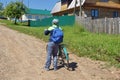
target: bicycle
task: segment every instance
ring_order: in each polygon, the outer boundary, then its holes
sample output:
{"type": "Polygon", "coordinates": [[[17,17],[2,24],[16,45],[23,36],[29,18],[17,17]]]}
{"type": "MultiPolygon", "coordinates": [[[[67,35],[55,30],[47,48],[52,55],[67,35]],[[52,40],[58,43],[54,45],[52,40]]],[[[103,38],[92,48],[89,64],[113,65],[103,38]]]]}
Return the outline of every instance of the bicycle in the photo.
{"type": "Polygon", "coordinates": [[[58,57],[58,64],[59,66],[63,66],[67,68],[68,71],[69,69],[69,55],[67,50],[65,46],[65,44],[59,44],[58,57]]]}

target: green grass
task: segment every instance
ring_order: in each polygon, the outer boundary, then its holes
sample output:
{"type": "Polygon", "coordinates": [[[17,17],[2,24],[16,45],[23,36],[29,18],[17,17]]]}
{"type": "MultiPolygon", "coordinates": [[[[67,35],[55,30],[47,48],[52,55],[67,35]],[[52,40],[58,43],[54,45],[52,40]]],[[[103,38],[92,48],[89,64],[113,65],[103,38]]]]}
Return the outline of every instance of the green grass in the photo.
{"type": "MultiPolygon", "coordinates": [[[[115,35],[101,34],[97,34],[88,32],[83,28],[77,25],[74,25],[74,28],[73,26],[69,27],[71,26],[66,26],[62,27],[64,31],[65,36],[64,37],[64,43],[67,44],[67,49],[68,47],[70,51],[75,54],[81,57],[81,56],[84,57],[88,57],[95,60],[105,61],[112,65],[113,65],[120,68],[120,62],[117,61],[116,58],[120,58],[120,35],[115,35]]],[[[31,27],[21,26],[21,24],[17,25],[13,25],[13,23],[6,21],[0,21],[0,22],[5,23],[9,26],[9,28],[19,31],[26,34],[32,35],[36,37],[45,41],[49,40],[48,39],[48,36],[44,36],[44,32],[43,34],[45,28],[48,28],[46,27],[31,27]]]]}

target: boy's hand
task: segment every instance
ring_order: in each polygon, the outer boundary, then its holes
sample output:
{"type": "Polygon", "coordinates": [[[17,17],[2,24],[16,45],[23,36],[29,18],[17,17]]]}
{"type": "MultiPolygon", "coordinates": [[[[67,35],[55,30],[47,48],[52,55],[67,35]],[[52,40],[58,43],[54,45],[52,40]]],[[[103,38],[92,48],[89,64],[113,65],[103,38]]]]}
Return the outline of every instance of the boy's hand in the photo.
{"type": "Polygon", "coordinates": [[[45,32],[47,29],[44,29],[45,32]]]}

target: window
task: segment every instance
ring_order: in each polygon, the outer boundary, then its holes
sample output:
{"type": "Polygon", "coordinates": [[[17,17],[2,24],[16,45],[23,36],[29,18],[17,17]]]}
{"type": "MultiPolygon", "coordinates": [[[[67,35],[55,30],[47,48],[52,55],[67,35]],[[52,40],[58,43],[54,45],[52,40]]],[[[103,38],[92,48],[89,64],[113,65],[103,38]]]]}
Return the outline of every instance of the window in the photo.
{"type": "Polygon", "coordinates": [[[102,2],[108,2],[110,0],[99,0],[102,2]]]}
{"type": "Polygon", "coordinates": [[[28,19],[32,19],[32,15],[28,15],[28,19]]]}
{"type": "Polygon", "coordinates": [[[91,16],[94,18],[98,18],[99,14],[99,13],[98,9],[92,9],[91,12],[91,16]]]}
{"type": "Polygon", "coordinates": [[[39,18],[39,16],[36,15],[35,18],[37,21],[39,18]]]}
{"type": "Polygon", "coordinates": [[[113,17],[116,18],[114,17],[118,17],[118,12],[116,11],[113,12],[113,17]]]}

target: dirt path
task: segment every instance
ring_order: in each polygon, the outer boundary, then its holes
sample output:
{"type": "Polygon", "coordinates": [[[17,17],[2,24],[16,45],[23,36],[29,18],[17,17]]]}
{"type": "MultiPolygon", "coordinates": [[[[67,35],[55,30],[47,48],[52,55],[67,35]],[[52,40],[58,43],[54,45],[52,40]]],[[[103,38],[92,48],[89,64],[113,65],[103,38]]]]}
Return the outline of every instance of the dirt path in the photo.
{"type": "Polygon", "coordinates": [[[45,71],[43,68],[45,61],[46,53],[45,48],[46,44],[45,42],[35,38],[16,31],[12,30],[0,25],[0,80],[120,80],[120,70],[113,68],[108,69],[105,67],[103,62],[95,61],[85,58],[80,58],[72,54],[70,54],[70,65],[72,69],[73,67],[73,71],[69,71],[64,68],[63,67],[56,71],[50,70],[52,71],[45,71]]]}

